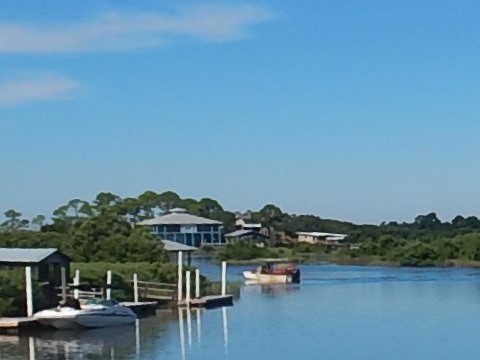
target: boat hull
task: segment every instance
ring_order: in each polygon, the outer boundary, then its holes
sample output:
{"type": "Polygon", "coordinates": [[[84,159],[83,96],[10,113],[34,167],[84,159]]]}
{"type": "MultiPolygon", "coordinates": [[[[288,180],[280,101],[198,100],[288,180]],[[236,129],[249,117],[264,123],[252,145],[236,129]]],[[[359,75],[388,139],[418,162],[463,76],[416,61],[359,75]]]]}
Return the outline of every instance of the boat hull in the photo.
{"type": "Polygon", "coordinates": [[[265,274],[249,271],[244,271],[243,274],[244,278],[250,282],[261,284],[277,284],[292,283],[292,275],[286,275],[274,274],[276,275],[269,274],[265,274]]]}
{"type": "Polygon", "coordinates": [[[81,310],[67,309],[63,310],[55,309],[41,311],[33,316],[43,325],[59,329],[72,329],[93,328],[97,328],[117,326],[133,324],[137,318],[134,312],[130,308],[118,306],[113,309],[81,310]]]}

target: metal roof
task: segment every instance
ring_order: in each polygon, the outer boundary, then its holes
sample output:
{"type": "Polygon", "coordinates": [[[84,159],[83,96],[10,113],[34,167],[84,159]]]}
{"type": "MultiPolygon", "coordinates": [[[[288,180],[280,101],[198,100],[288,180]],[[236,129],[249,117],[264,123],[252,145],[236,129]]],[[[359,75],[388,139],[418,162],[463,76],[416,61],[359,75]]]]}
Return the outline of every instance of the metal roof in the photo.
{"type": "Polygon", "coordinates": [[[0,262],[7,263],[36,263],[40,262],[49,256],[53,254],[59,250],[52,248],[33,248],[29,249],[23,248],[0,248],[0,262]]]}
{"type": "Polygon", "coordinates": [[[164,249],[169,252],[180,251],[194,251],[199,250],[195,247],[186,245],[176,242],[167,240],[160,240],[162,241],[164,245],[164,249]]]}
{"type": "Polygon", "coordinates": [[[269,238],[269,237],[254,230],[250,230],[242,229],[241,230],[237,230],[233,232],[226,234],[225,233],[225,237],[239,237],[251,235],[257,235],[262,237],[269,238]]]}
{"type": "Polygon", "coordinates": [[[297,232],[297,235],[303,235],[317,237],[323,237],[327,239],[325,240],[343,240],[349,235],[345,234],[326,233],[324,232],[297,232]]]}
{"type": "Polygon", "coordinates": [[[219,225],[223,224],[219,221],[209,219],[185,213],[172,213],[165,215],[156,217],[152,219],[149,219],[139,222],[138,225],[204,225],[208,224],[213,225],[219,225]]]}

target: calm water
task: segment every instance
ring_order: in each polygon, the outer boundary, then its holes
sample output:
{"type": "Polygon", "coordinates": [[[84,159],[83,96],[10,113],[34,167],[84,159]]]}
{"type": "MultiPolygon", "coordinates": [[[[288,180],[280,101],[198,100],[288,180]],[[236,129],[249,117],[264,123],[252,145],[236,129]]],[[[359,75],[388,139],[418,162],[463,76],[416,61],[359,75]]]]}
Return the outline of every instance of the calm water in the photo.
{"type": "MultiPolygon", "coordinates": [[[[196,310],[179,312],[165,311],[157,317],[141,320],[137,327],[70,332],[51,331],[38,336],[26,337],[0,336],[0,359],[7,359],[263,359],[478,359],[480,347],[480,270],[468,269],[410,269],[321,265],[302,266],[302,281],[301,285],[264,287],[247,285],[241,289],[241,297],[233,307],[211,310],[196,310]]],[[[215,280],[221,275],[218,267],[200,262],[201,270],[215,280]]],[[[230,280],[241,279],[241,271],[246,267],[229,267],[230,280]]]]}

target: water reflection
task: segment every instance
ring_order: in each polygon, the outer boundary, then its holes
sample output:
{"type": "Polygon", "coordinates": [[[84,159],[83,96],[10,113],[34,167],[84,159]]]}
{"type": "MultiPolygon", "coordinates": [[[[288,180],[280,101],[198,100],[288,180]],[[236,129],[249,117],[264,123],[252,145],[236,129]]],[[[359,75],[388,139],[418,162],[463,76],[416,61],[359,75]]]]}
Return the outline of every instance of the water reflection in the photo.
{"type": "Polygon", "coordinates": [[[115,359],[115,354],[132,348],[137,341],[136,338],[139,334],[134,327],[129,326],[125,327],[109,328],[78,331],[44,331],[33,336],[21,337],[13,335],[0,337],[0,358],[12,359],[19,359],[40,360],[44,359],[53,360],[102,359],[115,359]]]}
{"type": "MultiPolygon", "coordinates": [[[[195,312],[196,328],[196,333],[197,343],[201,344],[202,335],[201,314],[204,310],[200,309],[183,308],[179,308],[178,311],[179,336],[180,340],[180,348],[181,356],[182,360],[186,360],[186,345],[188,345],[188,349],[191,350],[192,346],[193,331],[192,322],[192,312],[195,312]],[[185,322],[187,329],[187,344],[185,338],[185,322]]],[[[222,328],[223,332],[224,348],[225,354],[229,353],[228,352],[228,316],[226,307],[221,307],[222,319],[222,328]]]]}

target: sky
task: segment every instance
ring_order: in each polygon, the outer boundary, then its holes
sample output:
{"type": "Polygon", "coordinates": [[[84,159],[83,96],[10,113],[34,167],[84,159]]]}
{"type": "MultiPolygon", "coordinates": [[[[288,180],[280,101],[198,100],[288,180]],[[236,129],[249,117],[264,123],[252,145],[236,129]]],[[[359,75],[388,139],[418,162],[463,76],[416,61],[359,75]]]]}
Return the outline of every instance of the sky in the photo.
{"type": "Polygon", "coordinates": [[[145,0],[123,1],[3,0],[0,6],[0,213],[13,208],[29,218],[41,213],[49,217],[53,210],[75,198],[92,201],[99,192],[108,191],[124,197],[137,196],[147,190],[177,192],[181,197],[214,198],[230,211],[259,210],[270,202],[289,213],[318,215],[323,218],[377,224],[383,221],[412,221],[417,215],[434,212],[445,222],[459,214],[480,216],[480,3],[476,1],[391,0],[223,1],[145,0]]]}

